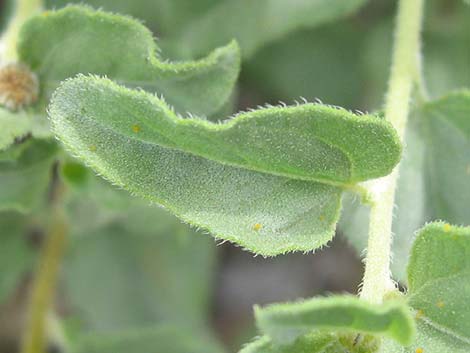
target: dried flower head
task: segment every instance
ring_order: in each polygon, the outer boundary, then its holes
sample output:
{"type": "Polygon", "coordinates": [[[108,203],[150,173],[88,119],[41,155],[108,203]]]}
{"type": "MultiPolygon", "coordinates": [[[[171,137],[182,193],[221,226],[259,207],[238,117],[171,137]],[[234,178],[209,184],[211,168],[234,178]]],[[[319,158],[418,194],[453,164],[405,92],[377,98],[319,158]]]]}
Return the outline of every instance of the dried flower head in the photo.
{"type": "Polygon", "coordinates": [[[12,110],[16,110],[32,104],[38,99],[39,86],[37,76],[32,72],[25,65],[16,63],[9,63],[0,67],[0,104],[12,110]]]}

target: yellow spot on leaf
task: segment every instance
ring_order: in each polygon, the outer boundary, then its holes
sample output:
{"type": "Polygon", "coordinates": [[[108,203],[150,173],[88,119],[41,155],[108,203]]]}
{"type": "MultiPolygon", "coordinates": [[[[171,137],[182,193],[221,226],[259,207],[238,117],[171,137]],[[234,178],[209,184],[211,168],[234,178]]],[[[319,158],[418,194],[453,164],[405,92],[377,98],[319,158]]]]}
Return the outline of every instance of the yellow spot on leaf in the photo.
{"type": "Polygon", "coordinates": [[[319,218],[319,220],[323,222],[325,220],[325,216],[324,215],[320,215],[319,218]]]}
{"type": "Polygon", "coordinates": [[[89,147],[89,151],[94,152],[98,149],[97,148],[95,145],[90,145],[89,147]]]}
{"type": "Polygon", "coordinates": [[[132,131],[135,133],[139,133],[141,131],[141,127],[138,125],[136,124],[132,126],[132,131]]]}
{"type": "Polygon", "coordinates": [[[414,351],[417,353],[424,353],[424,349],[420,347],[421,348],[418,348],[414,351]]]}
{"type": "Polygon", "coordinates": [[[256,223],[255,225],[254,223],[253,229],[254,231],[258,231],[262,228],[262,224],[258,223],[256,223]]]}
{"type": "Polygon", "coordinates": [[[417,319],[419,319],[423,317],[424,315],[424,314],[423,310],[417,310],[415,317],[417,319]]]}
{"type": "Polygon", "coordinates": [[[448,224],[446,224],[448,223],[444,224],[443,229],[445,233],[446,231],[446,233],[450,231],[452,227],[448,224]]]}
{"type": "Polygon", "coordinates": [[[446,304],[442,301],[438,301],[436,304],[437,307],[439,308],[443,308],[445,305],[446,304]]]}

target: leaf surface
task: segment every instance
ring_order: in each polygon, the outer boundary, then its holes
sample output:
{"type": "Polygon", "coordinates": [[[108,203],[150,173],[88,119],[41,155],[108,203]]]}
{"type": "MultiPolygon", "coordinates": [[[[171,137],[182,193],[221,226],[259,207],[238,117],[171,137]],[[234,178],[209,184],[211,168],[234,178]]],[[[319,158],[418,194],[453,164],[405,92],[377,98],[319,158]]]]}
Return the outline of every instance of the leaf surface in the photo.
{"type": "Polygon", "coordinates": [[[299,336],[315,330],[326,330],[336,332],[350,332],[383,335],[394,339],[402,344],[410,343],[414,334],[414,324],[408,309],[403,303],[391,302],[380,305],[373,305],[353,296],[335,296],[327,298],[316,298],[296,303],[276,304],[263,308],[255,308],[255,316],[260,330],[277,342],[284,343],[291,343],[299,336]]]}
{"type": "Polygon", "coordinates": [[[72,349],[72,353],[119,353],[140,352],[144,353],[151,352],[192,353],[222,353],[222,349],[209,334],[192,329],[179,327],[175,327],[168,325],[160,325],[160,326],[134,330],[117,331],[109,333],[95,334],[85,335],[78,340],[75,347],[72,349]]]}
{"type": "MultiPolygon", "coordinates": [[[[130,327],[145,327],[156,322],[173,322],[181,324],[202,324],[207,319],[213,269],[215,265],[215,247],[211,240],[191,230],[163,211],[149,206],[144,202],[137,200],[129,207],[120,211],[115,210],[114,218],[109,219],[103,206],[93,210],[108,218],[107,222],[101,225],[95,221],[95,229],[72,226],[74,233],[64,267],[66,285],[68,297],[77,316],[87,330],[105,331],[114,330],[124,330],[130,327]]],[[[90,220],[84,213],[73,212],[77,219],[72,221],[79,224],[90,220]]],[[[81,201],[83,208],[89,207],[93,201],[87,198],[81,201]]],[[[126,193],[122,197],[129,198],[126,193]]]]}
{"type": "Polygon", "coordinates": [[[441,222],[435,222],[425,226],[419,233],[414,243],[408,268],[409,284],[408,302],[415,311],[417,322],[417,339],[410,347],[400,347],[389,341],[385,341],[381,353],[415,353],[421,349],[423,353],[461,353],[470,351],[470,311],[468,305],[470,294],[470,227],[457,227],[441,222]]]}
{"type": "Polygon", "coordinates": [[[29,243],[28,245],[26,234],[28,223],[26,217],[16,212],[0,212],[0,268],[3,268],[0,272],[0,305],[3,305],[8,296],[13,294],[14,289],[18,286],[21,279],[34,264],[35,254],[29,243]]]}
{"type": "Polygon", "coordinates": [[[401,149],[395,132],[387,123],[370,116],[357,116],[344,110],[312,104],[285,108],[270,108],[242,114],[223,124],[216,124],[198,119],[183,119],[178,117],[160,100],[143,92],[133,91],[116,85],[108,80],[91,77],[78,77],[63,84],[56,94],[50,107],[50,116],[55,132],[70,150],[111,181],[133,192],[167,207],[184,220],[210,230],[215,236],[232,241],[263,255],[271,255],[294,250],[310,250],[325,244],[332,237],[339,210],[339,198],[343,188],[353,187],[355,181],[387,174],[398,161],[401,149]]]}
{"type": "Polygon", "coordinates": [[[428,103],[420,110],[419,115],[425,130],[423,134],[426,145],[426,154],[423,172],[427,190],[425,202],[431,219],[443,219],[454,224],[467,224],[470,220],[470,209],[467,204],[470,196],[470,90],[464,90],[452,93],[438,100],[428,103]]]}
{"type": "Polygon", "coordinates": [[[334,335],[323,333],[325,334],[310,334],[299,337],[294,343],[280,346],[273,343],[268,336],[264,336],[246,345],[239,353],[344,353],[344,346],[342,346],[334,335]]]}
{"type": "Polygon", "coordinates": [[[57,146],[54,142],[42,140],[30,140],[9,150],[0,153],[0,210],[16,210],[22,212],[28,212],[40,203],[42,197],[44,201],[49,184],[51,169],[57,150],[57,146]],[[15,153],[15,149],[20,150],[15,153]]]}
{"type": "Polygon", "coordinates": [[[199,55],[209,48],[234,38],[240,43],[244,57],[249,57],[261,46],[281,38],[288,33],[306,27],[315,27],[341,17],[351,14],[364,4],[366,0],[318,0],[314,1],[296,0],[287,2],[282,0],[261,0],[257,1],[245,0],[226,0],[219,2],[208,11],[185,26],[178,35],[171,38],[172,44],[176,45],[182,53],[189,53],[193,55],[199,55]]]}
{"type": "Polygon", "coordinates": [[[15,113],[8,110],[4,108],[0,108],[0,151],[4,150],[11,146],[15,141],[15,139],[20,138],[26,135],[31,129],[31,125],[30,116],[23,112],[15,113]]]}
{"type": "Polygon", "coordinates": [[[156,0],[152,1],[144,0],[134,0],[130,1],[126,0],[45,0],[45,6],[50,9],[56,9],[72,3],[77,4],[85,4],[108,11],[129,15],[142,21],[152,30],[166,37],[170,34],[178,31],[190,21],[195,18],[201,15],[220,0],[199,0],[195,1],[181,0],[156,0]]]}
{"type": "Polygon", "coordinates": [[[325,102],[331,102],[340,106],[352,109],[363,105],[365,80],[364,70],[360,61],[356,59],[361,57],[363,49],[363,39],[367,33],[365,28],[359,27],[349,21],[336,21],[327,26],[293,33],[259,50],[243,67],[244,81],[263,93],[268,99],[289,102],[305,97],[309,101],[313,101],[318,98],[325,102]],[[346,50],[350,55],[346,56],[342,55],[346,50]]]}
{"type": "Polygon", "coordinates": [[[454,227],[444,223],[434,223],[427,226],[421,231],[414,244],[408,269],[409,277],[410,304],[415,308],[423,312],[423,321],[430,325],[443,330],[457,339],[460,338],[470,345],[470,309],[467,304],[470,296],[470,228],[464,228],[454,227]]]}
{"type": "Polygon", "coordinates": [[[47,12],[30,20],[22,27],[18,47],[19,58],[38,74],[41,86],[41,98],[43,104],[47,103],[49,96],[62,80],[80,73],[90,73],[104,75],[114,80],[133,88],[139,87],[149,92],[161,95],[182,114],[188,111],[195,114],[208,115],[218,110],[228,99],[238,76],[240,57],[238,47],[234,42],[213,52],[205,58],[198,61],[180,62],[173,63],[162,61],[157,55],[158,49],[150,31],[139,22],[130,18],[78,6],[69,6],[61,10],[47,12]]]}
{"type": "MultiPolygon", "coordinates": [[[[451,93],[440,99],[425,104],[415,110],[407,128],[403,159],[400,165],[400,176],[395,200],[397,205],[393,228],[394,235],[393,249],[394,259],[392,267],[395,278],[406,282],[406,266],[411,249],[412,240],[414,231],[430,220],[445,219],[454,224],[467,224],[470,220],[470,210],[467,203],[470,198],[470,130],[470,91],[462,90],[451,93]]],[[[360,251],[364,250],[367,239],[368,208],[356,202],[354,206],[348,203],[340,226],[351,241],[360,251]]]]}

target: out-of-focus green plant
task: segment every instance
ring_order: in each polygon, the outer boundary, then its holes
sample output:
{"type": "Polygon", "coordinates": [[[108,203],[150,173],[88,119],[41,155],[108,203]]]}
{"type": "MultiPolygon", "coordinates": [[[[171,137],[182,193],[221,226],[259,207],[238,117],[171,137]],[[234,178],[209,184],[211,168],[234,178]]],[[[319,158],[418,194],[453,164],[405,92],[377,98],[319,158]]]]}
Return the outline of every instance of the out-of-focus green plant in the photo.
{"type": "MultiPolygon", "coordinates": [[[[428,2],[429,21],[424,24],[424,35],[435,45],[424,49],[424,60],[430,58],[429,68],[422,69],[421,40],[424,0],[399,1],[393,50],[386,47],[390,20],[377,21],[372,32],[343,18],[359,9],[366,1],[229,1],[88,1],[89,5],[141,17],[163,37],[163,53],[191,61],[164,61],[150,31],[134,19],[85,6],[67,5],[69,1],[20,0],[1,42],[3,47],[0,79],[0,220],[2,241],[0,261],[8,263],[0,276],[0,302],[7,303],[27,271],[34,274],[20,348],[23,353],[42,353],[54,347],[75,352],[218,352],[222,350],[206,322],[215,251],[209,242],[165,212],[114,188],[90,172],[90,168],[117,187],[164,207],[185,222],[208,231],[218,239],[230,241],[257,254],[272,256],[293,251],[315,251],[332,240],[340,215],[342,199],[345,205],[340,227],[358,249],[367,247],[363,285],[358,296],[337,295],[254,309],[261,337],[244,347],[241,352],[406,353],[468,352],[470,344],[470,317],[466,303],[470,293],[469,263],[470,229],[430,220],[445,219],[454,224],[466,224],[470,218],[466,202],[470,197],[470,91],[463,88],[432,99],[440,90],[470,83],[458,70],[467,70],[463,45],[468,37],[468,22],[450,27],[451,45],[430,30],[433,21],[444,21],[438,0],[428,2]],[[384,73],[391,61],[391,72],[383,112],[365,114],[318,102],[269,105],[237,114],[224,121],[220,114],[230,106],[241,63],[245,62],[251,79],[278,98],[315,95],[324,88],[329,101],[350,107],[375,106],[384,88],[384,73]],[[59,324],[52,308],[57,284],[64,284],[66,300],[75,313],[74,320],[59,324]],[[458,52],[454,67],[443,66],[439,47],[458,52]],[[391,275],[392,231],[398,233],[393,250],[398,256],[391,275]],[[30,244],[35,236],[43,240],[39,257],[30,244]],[[409,286],[405,296],[398,291],[392,277],[409,286]],[[303,79],[308,66],[314,67],[315,80],[303,79]],[[364,62],[349,60],[348,52],[360,56],[364,62]],[[203,59],[193,59],[225,43],[203,59]],[[411,234],[424,225],[413,243],[411,234]],[[358,93],[366,81],[365,97],[358,93]],[[397,219],[393,220],[395,202],[398,206],[397,219]]],[[[459,1],[459,17],[469,16],[469,7],[459,1]]]]}

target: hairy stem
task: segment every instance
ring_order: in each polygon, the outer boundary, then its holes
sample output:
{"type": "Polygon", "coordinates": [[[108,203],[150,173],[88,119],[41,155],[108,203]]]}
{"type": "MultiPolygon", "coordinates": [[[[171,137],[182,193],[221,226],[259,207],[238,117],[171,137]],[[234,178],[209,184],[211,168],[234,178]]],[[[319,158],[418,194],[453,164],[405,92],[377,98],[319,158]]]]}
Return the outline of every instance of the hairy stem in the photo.
{"type": "MultiPolygon", "coordinates": [[[[393,58],[388,90],[385,107],[385,116],[393,125],[397,131],[400,138],[403,142],[409,110],[409,103],[413,87],[420,79],[421,72],[420,57],[420,36],[423,13],[423,0],[399,0],[393,58]]],[[[371,182],[369,188],[372,197],[366,265],[361,297],[371,302],[378,303],[382,302],[384,295],[392,285],[390,274],[390,261],[392,237],[392,226],[395,192],[398,176],[398,165],[389,176],[371,182]]]]}
{"type": "Polygon", "coordinates": [[[53,219],[44,243],[31,295],[29,316],[29,320],[22,343],[22,353],[44,353],[46,350],[46,324],[48,313],[50,312],[54,298],[58,275],[67,237],[67,227],[63,216],[60,210],[54,208],[53,215],[53,219]]]}
{"type": "Polygon", "coordinates": [[[6,30],[1,39],[1,60],[8,62],[17,60],[17,53],[16,48],[19,32],[21,27],[26,20],[40,11],[43,6],[43,0],[16,0],[14,14],[6,30]]]}

